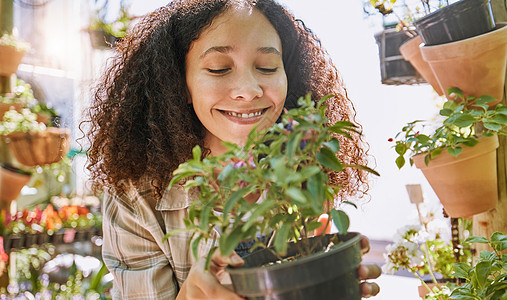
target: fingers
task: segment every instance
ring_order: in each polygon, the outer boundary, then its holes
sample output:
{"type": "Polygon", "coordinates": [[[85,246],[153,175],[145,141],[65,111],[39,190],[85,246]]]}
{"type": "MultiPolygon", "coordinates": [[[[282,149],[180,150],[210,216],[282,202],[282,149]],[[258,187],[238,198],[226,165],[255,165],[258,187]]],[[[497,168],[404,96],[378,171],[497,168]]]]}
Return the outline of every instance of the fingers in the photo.
{"type": "Polygon", "coordinates": [[[233,267],[239,267],[243,265],[244,263],[243,259],[234,251],[228,256],[222,256],[219,251],[215,251],[215,252],[212,257],[212,262],[218,267],[225,267],[229,265],[233,267]]]}
{"type": "Polygon", "coordinates": [[[369,241],[367,237],[363,235],[362,237],[361,235],[361,239],[360,243],[361,247],[361,251],[362,255],[363,255],[369,252],[370,250],[370,246],[369,241]]]}
{"type": "Polygon", "coordinates": [[[361,289],[362,297],[366,298],[374,296],[378,294],[380,290],[380,287],[375,283],[364,282],[360,284],[361,289]]]}
{"type": "Polygon", "coordinates": [[[372,264],[361,264],[358,269],[359,279],[362,280],[373,279],[378,278],[381,274],[381,269],[379,266],[372,264]]]}
{"type": "Polygon", "coordinates": [[[182,287],[177,299],[206,299],[229,300],[239,300],[244,299],[222,285],[220,283],[213,273],[204,270],[205,258],[200,258],[192,267],[189,274],[182,287]]]}

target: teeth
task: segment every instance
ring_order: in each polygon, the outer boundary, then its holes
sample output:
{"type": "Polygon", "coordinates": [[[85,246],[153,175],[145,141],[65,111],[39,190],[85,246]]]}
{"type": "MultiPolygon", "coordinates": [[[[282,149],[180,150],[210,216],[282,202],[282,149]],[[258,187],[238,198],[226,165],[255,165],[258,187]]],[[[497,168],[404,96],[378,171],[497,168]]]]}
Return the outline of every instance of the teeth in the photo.
{"type": "Polygon", "coordinates": [[[251,118],[253,117],[262,115],[262,111],[257,111],[259,112],[256,112],[248,114],[244,113],[240,114],[235,112],[227,112],[225,113],[231,116],[245,118],[251,118]]]}

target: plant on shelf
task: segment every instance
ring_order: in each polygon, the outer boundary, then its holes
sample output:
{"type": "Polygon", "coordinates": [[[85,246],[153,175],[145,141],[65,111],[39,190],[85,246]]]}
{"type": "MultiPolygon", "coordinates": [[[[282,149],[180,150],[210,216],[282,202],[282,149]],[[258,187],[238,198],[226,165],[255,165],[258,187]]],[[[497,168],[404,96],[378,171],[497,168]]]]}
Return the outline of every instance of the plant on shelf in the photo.
{"type": "MultiPolygon", "coordinates": [[[[202,157],[201,149],[197,146],[193,149],[193,159],[180,165],[175,171],[170,187],[186,179],[185,189],[199,188],[199,197],[190,207],[188,216],[185,220],[186,228],[170,232],[166,238],[184,232],[192,232],[191,246],[194,256],[198,257],[198,245],[201,240],[215,239],[215,227],[221,231],[217,246],[212,247],[208,255],[206,269],[215,250],[219,250],[222,255],[229,255],[242,240],[251,239],[255,241],[253,248],[263,249],[276,260],[284,261],[290,248],[289,242],[294,242],[299,256],[305,257],[331,246],[326,243],[311,243],[310,239],[314,230],[323,225],[317,220],[321,214],[328,213],[343,238],[331,238],[335,244],[343,243],[350,222],[346,214],[341,210],[333,208],[334,197],[341,187],[329,183],[327,175],[330,171],[340,172],[345,168],[357,168],[379,175],[366,166],[350,165],[341,162],[335,154],[340,150],[340,144],[335,135],[347,137],[358,132],[356,127],[350,122],[342,121],[327,127],[325,98],[321,99],[316,105],[308,94],[299,100],[300,108],[287,111],[282,115],[282,122],[274,124],[271,128],[258,132],[253,128],[245,145],[241,147],[232,143],[223,143],[229,150],[222,155],[202,157]],[[255,196],[263,200],[249,201],[250,196],[255,196]],[[264,240],[258,236],[269,237],[264,240]]],[[[322,235],[317,240],[326,238],[322,235]]]]}
{"type": "Polygon", "coordinates": [[[400,169],[406,164],[406,155],[410,156],[409,161],[412,166],[414,155],[424,155],[424,162],[427,166],[431,160],[436,158],[444,151],[456,157],[463,151],[464,147],[473,147],[479,143],[481,137],[491,137],[495,135],[506,135],[507,119],[507,107],[502,104],[497,104],[493,109],[489,109],[488,103],[497,101],[490,96],[484,95],[477,97],[471,96],[464,98],[463,93],[459,88],[451,88],[446,91],[454,96],[457,101],[445,101],[439,113],[442,118],[440,122],[433,127],[421,120],[410,122],[396,135],[394,140],[389,140],[395,142],[395,150],[398,155],[395,162],[400,169]],[[479,124],[485,129],[479,133],[476,128],[479,124]],[[432,131],[426,134],[424,130],[429,127],[432,131]]]}

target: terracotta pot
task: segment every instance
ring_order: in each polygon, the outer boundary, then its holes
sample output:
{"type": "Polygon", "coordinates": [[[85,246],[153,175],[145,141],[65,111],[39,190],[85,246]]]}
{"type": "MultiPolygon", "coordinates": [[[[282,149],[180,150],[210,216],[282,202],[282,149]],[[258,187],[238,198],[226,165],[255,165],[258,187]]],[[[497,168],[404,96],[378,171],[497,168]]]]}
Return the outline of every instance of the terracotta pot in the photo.
{"type": "Polygon", "coordinates": [[[30,174],[19,169],[9,165],[3,164],[0,168],[0,199],[2,208],[8,209],[10,207],[10,203],[14,200],[17,199],[23,186],[27,184],[31,178],[30,174]]]}
{"type": "Polygon", "coordinates": [[[0,75],[5,76],[9,76],[13,74],[17,71],[19,65],[26,51],[20,51],[16,50],[16,48],[9,46],[0,45],[0,75]]]}
{"type": "Polygon", "coordinates": [[[16,110],[17,112],[21,112],[23,105],[20,103],[0,103],[0,121],[3,121],[4,116],[5,112],[9,111],[10,110],[16,110]]]}
{"type": "Polygon", "coordinates": [[[493,31],[478,36],[455,42],[433,46],[422,46],[421,51],[423,58],[428,62],[440,85],[449,100],[454,100],[447,94],[446,90],[451,87],[457,87],[463,90],[465,97],[470,95],[474,96],[489,95],[497,99],[496,103],[490,103],[490,106],[494,105],[499,102],[503,98],[507,60],[507,25],[493,31]]]}
{"type": "Polygon", "coordinates": [[[50,127],[44,131],[38,132],[26,132],[28,133],[16,132],[12,133],[7,136],[10,140],[9,145],[11,151],[18,162],[24,165],[34,167],[34,166],[50,164],[60,161],[68,152],[70,148],[70,129],[50,127]]]}
{"type": "Polygon", "coordinates": [[[498,137],[494,137],[482,138],[476,146],[472,147],[463,146],[463,151],[459,156],[455,157],[444,151],[437,157],[431,160],[427,167],[424,161],[425,154],[420,154],[413,157],[416,167],[420,169],[432,187],[439,199],[448,215],[454,218],[461,217],[467,217],[479,213],[484,212],[496,207],[498,201],[497,186],[496,153],[496,149],[499,146],[498,137]]]}
{"type": "Polygon", "coordinates": [[[405,60],[410,62],[411,64],[433,88],[437,93],[438,95],[442,96],[443,92],[430,66],[423,58],[421,53],[420,46],[422,44],[422,40],[420,36],[417,36],[407,41],[400,46],[399,50],[405,60]]]}

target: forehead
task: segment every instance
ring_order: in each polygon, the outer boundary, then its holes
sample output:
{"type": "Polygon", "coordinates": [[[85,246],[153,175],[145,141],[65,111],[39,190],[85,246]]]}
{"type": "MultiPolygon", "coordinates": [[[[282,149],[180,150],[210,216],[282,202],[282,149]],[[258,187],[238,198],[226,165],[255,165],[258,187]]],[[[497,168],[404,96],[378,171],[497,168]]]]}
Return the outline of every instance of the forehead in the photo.
{"type": "Polygon", "coordinates": [[[281,42],[277,32],[273,26],[269,21],[259,10],[255,8],[236,7],[227,9],[227,10],[213,19],[212,23],[200,34],[198,39],[192,43],[191,48],[196,47],[206,47],[211,45],[216,46],[227,46],[238,47],[244,45],[256,44],[261,47],[276,47],[281,53],[281,42]]]}

